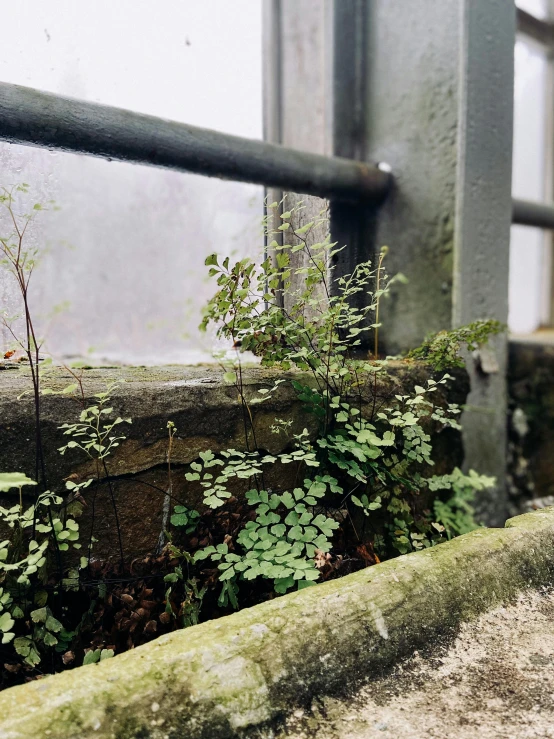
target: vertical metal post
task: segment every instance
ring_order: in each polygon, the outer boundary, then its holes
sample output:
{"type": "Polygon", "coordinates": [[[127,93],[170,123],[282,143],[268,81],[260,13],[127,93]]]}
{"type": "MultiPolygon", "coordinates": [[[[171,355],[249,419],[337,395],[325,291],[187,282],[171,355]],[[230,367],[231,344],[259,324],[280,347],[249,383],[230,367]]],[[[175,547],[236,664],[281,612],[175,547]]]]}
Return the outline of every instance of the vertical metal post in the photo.
{"type": "MultiPolygon", "coordinates": [[[[367,162],[367,96],[366,91],[368,55],[368,0],[334,0],[328,3],[329,14],[328,25],[330,32],[330,52],[332,56],[332,78],[328,86],[332,92],[332,107],[329,114],[332,125],[333,154],[367,162]]],[[[376,252],[375,237],[377,210],[367,206],[351,205],[330,201],[331,238],[340,245],[347,244],[347,248],[336,255],[335,276],[350,274],[357,264],[370,258],[374,261],[376,252]]]]}
{"type": "Polygon", "coordinates": [[[458,100],[460,77],[460,29],[459,6],[464,0],[413,0],[367,0],[367,37],[366,110],[367,156],[373,161],[387,162],[395,174],[395,188],[379,213],[376,246],[387,245],[390,249],[386,262],[388,273],[404,273],[410,282],[396,289],[381,308],[383,324],[382,343],[387,353],[394,354],[418,345],[426,335],[451,327],[456,173],[458,164],[457,149],[458,100]]]}
{"type": "MultiPolygon", "coordinates": [[[[265,0],[263,7],[263,122],[264,139],[272,143],[283,144],[283,130],[282,71],[282,15],[281,0],[265,0]]],[[[269,217],[268,226],[277,229],[280,224],[279,216],[283,213],[282,205],[277,209],[267,209],[264,203],[264,216],[269,217]]],[[[284,193],[278,188],[265,188],[265,199],[267,203],[281,203],[284,193]]],[[[275,251],[269,249],[269,243],[274,240],[264,237],[264,246],[265,256],[275,257],[275,251]]],[[[280,233],[275,235],[275,242],[282,244],[282,238],[280,233]]],[[[282,303],[282,293],[279,291],[277,301],[282,303]]]]}
{"type": "MultiPolygon", "coordinates": [[[[366,30],[367,0],[266,0],[265,63],[267,70],[266,79],[275,86],[280,85],[279,93],[266,91],[266,115],[277,121],[277,97],[280,105],[279,143],[317,153],[366,160],[366,30]]],[[[329,208],[331,239],[347,247],[337,256],[334,277],[349,273],[357,263],[370,257],[372,253],[371,235],[374,229],[375,217],[374,209],[365,205],[359,206],[329,202],[299,193],[288,193],[287,198],[292,203],[302,199],[305,205],[304,218],[311,221],[322,209],[329,208]]],[[[267,135],[272,136],[277,127],[267,127],[267,135]]]]}
{"type": "MultiPolygon", "coordinates": [[[[379,213],[377,243],[389,245],[388,271],[402,271],[410,282],[396,291],[383,307],[384,337],[388,353],[396,353],[418,344],[428,334],[480,318],[507,319],[513,99],[513,51],[515,36],[515,10],[513,0],[413,0],[368,0],[367,155],[373,161],[388,161],[395,173],[396,188],[379,213]]],[[[498,486],[491,494],[479,496],[479,511],[488,523],[502,523],[506,509],[504,482],[506,447],[506,339],[497,341],[496,358],[485,357],[478,368],[470,358],[472,389],[465,418],[465,465],[498,478],[498,486]]]]}
{"type": "MultiPolygon", "coordinates": [[[[318,0],[264,0],[266,4],[264,36],[272,42],[264,48],[265,64],[267,75],[278,87],[278,91],[266,91],[266,116],[273,110],[273,118],[279,121],[278,127],[279,143],[296,149],[323,154],[329,154],[327,119],[325,107],[326,93],[325,85],[327,62],[325,51],[325,6],[318,0]]],[[[314,219],[327,202],[317,197],[289,191],[285,195],[285,211],[301,199],[306,207],[302,214],[306,222],[314,219]]],[[[301,252],[292,256],[292,264],[300,268],[301,252]]],[[[272,193],[272,200],[280,201],[282,193],[272,193]]],[[[298,227],[303,224],[300,220],[292,224],[298,227]]],[[[286,306],[287,296],[283,297],[286,306]]]]}
{"type": "MultiPolygon", "coordinates": [[[[348,245],[337,268],[346,272],[382,245],[389,245],[388,272],[405,272],[410,282],[395,292],[382,308],[384,349],[391,354],[416,346],[428,334],[479,318],[507,319],[509,229],[511,220],[511,167],[515,10],[513,0],[325,0],[281,0],[283,144],[313,151],[358,157],[370,163],[387,162],[395,173],[395,188],[376,219],[370,209],[331,205],[333,239],[348,245]]],[[[487,523],[501,523],[505,513],[506,352],[504,339],[496,344],[496,358],[482,358],[479,367],[470,362],[473,387],[466,419],[466,465],[498,477],[498,487],[489,497],[481,496],[480,509],[487,523]]],[[[323,201],[309,197],[308,208],[320,210],[323,201]]]]}
{"type": "MultiPolygon", "coordinates": [[[[513,52],[515,36],[515,9],[511,0],[463,0],[460,4],[460,76],[454,245],[453,325],[465,324],[480,318],[495,318],[506,323],[508,312],[508,289],[513,121],[513,52]]],[[[489,523],[502,525],[506,512],[505,471],[506,465],[507,382],[506,378],[507,340],[504,336],[492,341],[495,355],[482,355],[468,362],[471,382],[471,390],[463,420],[466,464],[497,478],[497,488],[492,494],[479,496],[480,511],[489,523]]]]}

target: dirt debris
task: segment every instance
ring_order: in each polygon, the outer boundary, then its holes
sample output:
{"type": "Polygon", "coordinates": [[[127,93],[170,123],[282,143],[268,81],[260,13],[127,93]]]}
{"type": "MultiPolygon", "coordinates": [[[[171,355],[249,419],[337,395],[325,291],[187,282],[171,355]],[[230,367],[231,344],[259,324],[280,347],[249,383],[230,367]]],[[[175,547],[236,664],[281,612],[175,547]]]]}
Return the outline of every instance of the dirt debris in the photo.
{"type": "Polygon", "coordinates": [[[296,711],[278,735],[278,739],[424,739],[431,737],[445,739],[501,739],[554,738],[554,592],[550,590],[521,596],[515,604],[495,609],[462,626],[456,639],[432,647],[425,654],[416,652],[411,658],[396,666],[391,673],[368,684],[348,701],[329,699],[314,701],[310,712],[296,711]]]}

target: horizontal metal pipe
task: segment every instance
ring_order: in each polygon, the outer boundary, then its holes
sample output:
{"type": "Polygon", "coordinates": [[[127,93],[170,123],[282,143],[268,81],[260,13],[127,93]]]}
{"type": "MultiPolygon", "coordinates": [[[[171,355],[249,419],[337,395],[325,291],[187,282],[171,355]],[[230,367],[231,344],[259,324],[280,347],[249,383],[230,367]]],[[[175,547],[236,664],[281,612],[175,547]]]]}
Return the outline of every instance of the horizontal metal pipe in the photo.
{"type": "Polygon", "coordinates": [[[512,224],[522,225],[546,229],[554,229],[554,204],[546,204],[524,200],[514,199],[512,202],[512,224]]]}
{"type": "Polygon", "coordinates": [[[542,20],[531,14],[517,7],[516,11],[517,27],[517,31],[525,35],[546,46],[550,46],[554,45],[554,26],[551,22],[542,20]]]}
{"type": "Polygon", "coordinates": [[[391,175],[377,167],[346,159],[319,155],[295,150],[266,142],[243,138],[108,106],[81,101],[6,83],[0,83],[0,140],[21,144],[80,153],[110,159],[169,168],[209,176],[275,187],[299,193],[350,201],[366,201],[377,205],[385,199],[391,184],[391,175]]]}

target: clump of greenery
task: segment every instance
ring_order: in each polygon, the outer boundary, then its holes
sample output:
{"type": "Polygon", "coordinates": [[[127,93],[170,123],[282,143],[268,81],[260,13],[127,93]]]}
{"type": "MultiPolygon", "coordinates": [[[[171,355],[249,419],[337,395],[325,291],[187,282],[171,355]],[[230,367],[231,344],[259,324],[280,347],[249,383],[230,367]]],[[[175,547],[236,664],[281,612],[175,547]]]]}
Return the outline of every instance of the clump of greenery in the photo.
{"type": "MultiPolygon", "coordinates": [[[[0,521],[13,532],[9,539],[0,542],[0,622],[1,644],[15,652],[26,668],[35,668],[52,652],[71,654],[69,646],[75,633],[66,630],[59,619],[63,610],[63,593],[79,589],[79,570],[87,567],[90,561],[91,538],[87,557],[81,557],[80,567],[64,564],[63,556],[69,549],[81,549],[79,525],[75,515],[81,505],[74,500],[92,483],[92,479],[77,483],[68,480],[64,491],[51,491],[45,465],[41,429],[42,398],[55,393],[43,383],[52,368],[52,360],[42,355],[42,342],[36,331],[30,305],[30,282],[40,258],[39,246],[27,246],[26,235],[35,215],[46,208],[35,203],[30,213],[19,213],[16,207],[16,197],[28,195],[28,184],[8,188],[0,188],[0,204],[12,230],[0,238],[0,265],[14,280],[19,292],[22,310],[19,315],[10,315],[5,311],[0,312],[0,320],[13,341],[5,355],[21,354],[30,375],[35,408],[35,480],[21,473],[0,473],[0,493],[18,490],[18,501],[11,507],[0,506],[0,521]],[[31,488],[35,493],[26,493],[25,500],[32,499],[31,505],[24,503],[23,487],[31,488]],[[16,329],[21,323],[23,327],[21,336],[16,329]]],[[[83,409],[77,423],[63,425],[62,430],[72,439],[59,451],[63,454],[68,448],[79,448],[97,462],[97,477],[109,477],[105,459],[123,437],[115,435],[115,429],[124,419],[109,420],[113,410],[107,406],[112,386],[96,396],[96,403],[86,408],[77,367],[68,371],[74,381],[57,392],[66,396],[81,390],[83,409]]],[[[1,662],[15,670],[17,666],[9,663],[14,656],[8,652],[1,662]]],[[[110,657],[110,650],[100,650],[98,658],[110,657]]]]}
{"type": "Polygon", "coordinates": [[[1,473],[0,478],[0,491],[5,492],[17,487],[19,494],[19,503],[9,508],[0,507],[0,518],[13,532],[11,538],[0,542],[0,579],[2,583],[0,598],[0,630],[2,634],[2,645],[10,644],[27,665],[33,667],[40,663],[43,653],[63,641],[62,625],[46,605],[49,595],[46,588],[49,556],[68,550],[70,546],[79,548],[79,527],[75,519],[61,513],[62,498],[48,491],[39,494],[33,504],[25,508],[22,499],[22,487],[37,484],[21,473],[1,473]]]}
{"type": "MultiPolygon", "coordinates": [[[[81,556],[79,566],[62,566],[61,554],[71,549],[81,549],[79,524],[69,512],[72,508],[68,504],[83,492],[95,479],[90,478],[78,483],[67,479],[65,496],[47,490],[40,493],[30,506],[24,507],[22,491],[23,486],[36,486],[36,482],[19,473],[0,473],[0,493],[18,489],[20,502],[9,508],[0,507],[0,520],[14,531],[11,538],[0,542],[0,630],[3,644],[13,643],[13,648],[27,666],[37,667],[52,648],[59,652],[66,652],[76,632],[68,632],[54,615],[51,606],[55,608],[61,592],[79,589],[80,571],[89,567],[94,537],[89,538],[87,556],[81,556]],[[53,569],[58,571],[58,583],[53,590],[48,584],[53,569]]],[[[98,403],[84,408],[77,423],[61,425],[62,432],[72,439],[58,451],[63,454],[69,449],[78,448],[97,463],[99,480],[102,476],[98,467],[105,464],[106,458],[125,436],[115,436],[114,429],[129,419],[109,419],[114,409],[107,407],[109,391],[96,394],[98,403]]],[[[114,650],[87,651],[84,663],[97,660],[111,656],[114,650]]]]}
{"type": "MultiPolygon", "coordinates": [[[[185,473],[191,491],[199,490],[201,503],[195,508],[174,497],[171,457],[176,427],[168,420],[167,489],[144,483],[163,495],[163,528],[155,554],[144,558],[158,568],[148,581],[128,576],[108,457],[126,436],[122,430],[132,420],[117,416],[110,402],[114,383],[87,404],[78,367],[66,368],[73,381],[59,392],[81,400],[78,419],[60,426],[68,441],[58,452],[81,452],[96,469],[93,478],[66,480],[64,491],[50,488],[42,450],[41,409],[44,397],[55,392],[43,383],[53,364],[42,357],[29,306],[29,283],[39,252],[25,248],[24,238],[31,216],[16,217],[13,193],[28,191],[25,185],[0,194],[14,227],[13,235],[0,240],[0,262],[15,278],[21,294],[24,335],[20,340],[14,328],[17,317],[1,316],[18,349],[26,358],[31,377],[36,419],[36,479],[17,473],[0,473],[0,492],[18,490],[18,502],[0,510],[0,521],[14,533],[0,544],[0,637],[4,667],[14,672],[23,666],[25,674],[106,659],[114,654],[116,639],[125,649],[163,629],[191,626],[211,615],[350,571],[392,556],[428,547],[475,528],[472,505],[474,492],[494,485],[494,479],[456,469],[445,475],[433,475],[432,432],[458,427],[459,407],[445,402],[443,389],[453,378],[443,373],[401,391],[378,352],[379,306],[391,283],[384,268],[386,249],[381,252],[375,270],[368,261],[357,265],[352,274],[335,278],[332,263],[340,249],[328,239],[316,240],[326,223],[325,215],[296,228],[302,204],[282,213],[277,230],[264,223],[271,253],[260,261],[220,259],[215,253],[205,261],[218,289],[206,308],[202,328],[215,324],[219,336],[234,346],[234,359],[222,358],[225,380],[235,389],[242,406],[245,425],[244,448],[202,452],[185,473]],[[78,509],[89,495],[93,515],[98,484],[106,485],[112,504],[119,546],[119,568],[111,582],[95,576],[93,524],[79,563],[63,560],[68,550],[81,548],[78,509]],[[283,383],[289,384],[314,421],[315,432],[293,427],[291,418],[276,418],[272,431],[287,436],[287,450],[271,455],[257,441],[256,407],[274,395],[283,383]],[[253,396],[243,383],[241,358],[245,351],[258,356],[263,366],[282,370],[283,375],[253,396]],[[281,489],[269,482],[276,467],[293,472],[281,489]],[[71,615],[66,595],[82,609],[71,615]],[[24,500],[22,495],[24,485],[34,492],[24,500]]],[[[481,322],[429,340],[411,355],[444,370],[459,365],[460,344],[474,348],[501,328],[494,322],[481,322]]],[[[279,213],[279,204],[273,203],[269,211],[279,213]]]]}
{"type": "MultiPolygon", "coordinates": [[[[12,315],[0,310],[0,320],[10,341],[3,351],[3,359],[18,364],[29,377],[35,412],[35,434],[28,451],[36,453],[33,480],[21,473],[0,473],[0,488],[5,505],[0,507],[0,523],[11,535],[0,543],[0,661],[0,688],[51,671],[107,659],[116,651],[153,637],[159,625],[171,628],[196,623],[204,590],[186,576],[174,593],[163,582],[163,575],[170,569],[178,582],[178,561],[163,551],[154,564],[162,569],[156,601],[152,599],[154,591],[139,577],[133,577],[125,560],[114,486],[109,469],[109,457],[126,435],[122,430],[131,419],[119,418],[110,404],[110,397],[117,383],[108,383],[106,390],[95,394],[88,402],[83,386],[83,362],[64,368],[71,380],[61,389],[49,388],[47,380],[54,370],[53,361],[42,352],[42,341],[34,325],[30,297],[31,279],[41,258],[41,247],[27,243],[31,221],[45,208],[37,203],[26,213],[20,210],[20,198],[26,199],[28,185],[0,189],[0,206],[8,234],[0,237],[0,267],[14,280],[22,304],[19,314],[12,315]],[[81,452],[92,465],[95,473],[85,480],[73,475],[61,486],[50,486],[42,439],[42,409],[54,393],[72,397],[80,407],[76,419],[59,427],[68,440],[59,450],[61,454],[81,452]],[[118,564],[102,561],[102,553],[94,550],[95,501],[101,486],[106,486],[111,501],[120,556],[118,564]],[[90,522],[86,533],[76,520],[88,504],[90,522]],[[86,547],[81,557],[73,551],[86,547]],[[18,498],[6,505],[15,492],[18,498]]],[[[169,501],[172,497],[170,469],[168,490],[162,490],[169,520],[169,501]]],[[[183,509],[178,509],[173,517],[176,525],[184,525],[183,509]]],[[[191,510],[190,519],[193,523],[200,515],[191,510]]],[[[168,463],[171,453],[171,421],[168,463]]]]}
{"type": "MultiPolygon", "coordinates": [[[[245,410],[247,451],[203,452],[186,477],[203,488],[203,505],[218,510],[234,499],[230,484],[239,478],[249,487],[244,496],[252,512],[234,540],[211,544],[195,552],[194,563],[209,560],[217,565],[223,597],[237,603],[241,582],[259,579],[271,580],[277,594],[320,580],[322,563],[330,561],[336,536],[355,538],[355,544],[373,555],[375,560],[431,546],[475,526],[468,503],[473,491],[494,485],[494,480],[456,469],[452,475],[432,476],[431,427],[458,429],[459,407],[434,401],[441,387],[451,379],[447,374],[400,394],[382,396],[382,384],[387,383],[386,362],[377,359],[378,304],[390,285],[383,266],[383,253],[375,271],[368,261],[357,265],[352,274],[334,278],[332,260],[340,250],[328,237],[319,242],[314,237],[325,223],[324,215],[298,229],[293,225],[302,207],[301,203],[280,216],[282,224],[275,230],[264,224],[274,256],[268,256],[259,264],[247,258],[233,263],[214,254],[205,261],[219,288],[207,307],[202,325],[216,324],[218,337],[229,340],[236,349],[236,358],[225,366],[225,379],[235,386],[245,410]],[[256,444],[255,405],[270,397],[282,382],[288,382],[318,423],[317,439],[311,437],[306,429],[293,435],[289,452],[270,456],[256,444]],[[243,384],[240,354],[248,350],[260,358],[263,366],[300,372],[259,391],[260,397],[247,399],[243,384]],[[289,489],[270,490],[265,480],[268,465],[293,465],[298,483],[289,489]],[[448,491],[440,506],[426,503],[437,489],[448,491]],[[374,337],[374,356],[359,360],[361,350],[371,344],[374,337]],[[284,244],[270,239],[278,232],[284,244]],[[356,299],[363,293],[366,302],[356,299]]],[[[459,362],[452,346],[483,335],[476,325],[449,342],[442,364],[459,362]]],[[[276,419],[276,432],[289,428],[288,419],[276,419]]]]}
{"type": "Polygon", "coordinates": [[[464,358],[459,354],[463,345],[470,351],[474,351],[486,343],[491,336],[499,334],[505,330],[505,326],[497,320],[490,319],[475,321],[465,326],[447,331],[442,331],[426,338],[420,347],[412,350],[407,354],[408,358],[420,360],[427,362],[438,372],[453,367],[464,367],[464,358]]]}

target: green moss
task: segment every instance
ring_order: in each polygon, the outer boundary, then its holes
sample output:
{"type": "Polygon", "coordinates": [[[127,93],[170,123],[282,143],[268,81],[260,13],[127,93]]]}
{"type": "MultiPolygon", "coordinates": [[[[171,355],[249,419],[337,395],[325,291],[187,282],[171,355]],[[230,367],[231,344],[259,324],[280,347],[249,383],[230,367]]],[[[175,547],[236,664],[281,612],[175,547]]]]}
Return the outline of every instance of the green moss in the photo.
{"type": "Polygon", "coordinates": [[[292,708],[309,702],[313,695],[339,694],[407,653],[499,603],[506,602],[525,589],[553,583],[554,509],[550,508],[509,520],[506,529],[479,529],[433,549],[413,553],[337,580],[295,593],[233,615],[168,635],[113,659],[5,691],[0,697],[0,735],[9,739],[25,739],[50,736],[60,739],[163,737],[198,739],[237,736],[244,727],[274,721],[292,708]]]}

